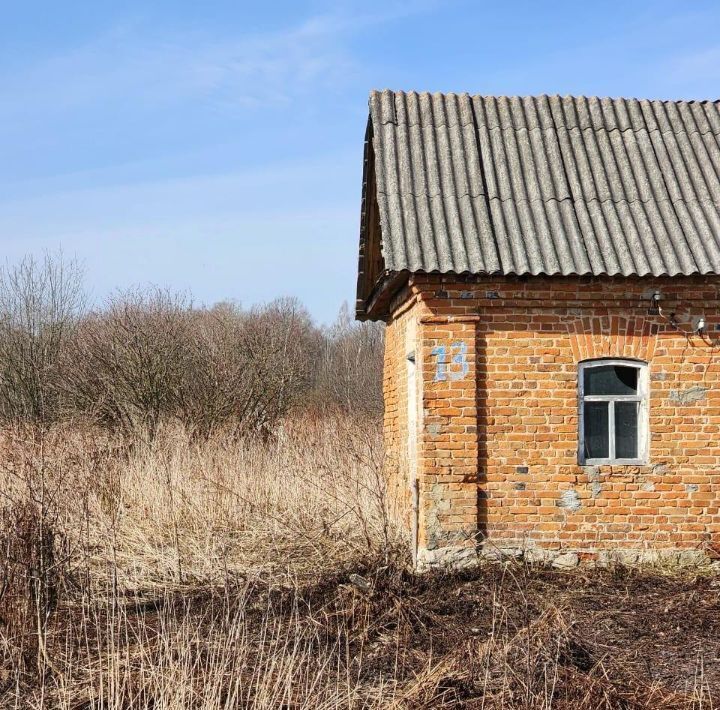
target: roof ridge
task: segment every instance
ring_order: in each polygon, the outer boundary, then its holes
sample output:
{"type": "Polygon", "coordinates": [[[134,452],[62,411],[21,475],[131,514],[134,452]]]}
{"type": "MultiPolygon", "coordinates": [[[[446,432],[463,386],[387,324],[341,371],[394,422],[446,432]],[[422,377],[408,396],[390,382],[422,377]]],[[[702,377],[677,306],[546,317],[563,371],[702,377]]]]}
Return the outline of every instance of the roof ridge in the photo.
{"type": "Polygon", "coordinates": [[[614,101],[631,101],[670,104],[720,104],[720,98],[699,98],[687,99],[653,98],[642,96],[628,96],[622,95],[612,96],[593,94],[570,94],[550,93],[528,94],[490,94],[448,91],[410,90],[399,90],[385,88],[370,90],[370,96],[390,93],[394,95],[440,96],[444,97],[451,96],[467,96],[471,98],[517,100],[540,99],[556,98],[561,100],[614,101]]]}

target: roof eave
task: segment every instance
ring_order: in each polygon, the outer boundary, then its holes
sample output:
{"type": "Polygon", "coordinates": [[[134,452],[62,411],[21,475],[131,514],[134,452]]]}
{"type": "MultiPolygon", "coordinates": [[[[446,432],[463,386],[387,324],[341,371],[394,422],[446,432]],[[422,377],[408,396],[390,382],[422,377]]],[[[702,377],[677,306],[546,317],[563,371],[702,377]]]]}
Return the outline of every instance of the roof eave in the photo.
{"type": "Polygon", "coordinates": [[[377,203],[375,169],[375,161],[373,141],[374,137],[372,115],[369,115],[365,133],[360,226],[358,272],[356,298],[356,316],[358,320],[376,319],[368,314],[375,313],[371,303],[378,291],[378,287],[384,283],[389,272],[384,267],[384,260],[382,256],[382,237],[377,203]]]}
{"type": "Polygon", "coordinates": [[[410,271],[392,271],[386,270],[377,281],[366,299],[358,299],[356,303],[356,319],[360,321],[386,321],[390,316],[390,305],[394,297],[407,283],[411,275],[410,271]]]}

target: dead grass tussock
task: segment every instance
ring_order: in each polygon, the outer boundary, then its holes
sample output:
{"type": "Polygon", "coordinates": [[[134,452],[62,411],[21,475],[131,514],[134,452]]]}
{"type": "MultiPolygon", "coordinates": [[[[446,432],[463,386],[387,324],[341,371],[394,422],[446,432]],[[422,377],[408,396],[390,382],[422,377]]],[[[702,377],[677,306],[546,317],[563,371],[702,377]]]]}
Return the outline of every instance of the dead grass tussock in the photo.
{"type": "Polygon", "coordinates": [[[347,560],[386,548],[391,533],[384,513],[377,430],[359,435],[340,418],[334,424],[288,421],[271,441],[217,437],[207,442],[194,443],[179,430],[165,431],[154,443],[124,445],[90,432],[84,436],[71,428],[56,429],[38,444],[22,431],[6,435],[7,464],[1,466],[7,504],[37,499],[43,486],[59,525],[70,539],[78,561],[89,567],[92,580],[103,580],[110,564],[120,591],[221,584],[237,576],[288,581],[335,571],[347,560]]]}

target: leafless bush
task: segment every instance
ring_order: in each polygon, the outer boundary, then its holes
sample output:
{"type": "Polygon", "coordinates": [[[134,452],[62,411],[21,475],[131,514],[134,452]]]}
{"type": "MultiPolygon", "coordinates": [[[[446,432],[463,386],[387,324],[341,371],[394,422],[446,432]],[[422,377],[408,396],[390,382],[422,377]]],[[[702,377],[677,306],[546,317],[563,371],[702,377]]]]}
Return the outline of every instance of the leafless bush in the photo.
{"type": "Polygon", "coordinates": [[[313,379],[308,362],[316,337],[309,316],[295,300],[280,300],[245,312],[232,306],[210,309],[195,309],[185,297],[164,291],[124,294],[112,301],[105,310],[92,314],[81,323],[65,365],[67,396],[77,411],[89,413],[108,426],[135,435],[143,432],[153,439],[163,422],[181,422],[190,433],[205,437],[222,426],[247,431],[264,431],[286,411],[313,379]]]}
{"type": "Polygon", "coordinates": [[[244,312],[230,303],[210,309],[188,310],[183,375],[178,385],[171,413],[191,433],[205,438],[219,429],[260,432],[267,431],[308,390],[313,378],[314,352],[317,348],[317,333],[306,310],[295,299],[280,299],[244,312]]]}
{"type": "Polygon", "coordinates": [[[265,429],[308,393],[313,382],[318,349],[318,335],[307,312],[296,299],[287,298],[276,300],[265,306],[252,309],[246,317],[242,344],[248,363],[246,382],[248,394],[243,405],[243,417],[254,423],[255,429],[265,429]]]}
{"type": "Polygon", "coordinates": [[[7,266],[0,271],[0,418],[6,421],[24,421],[47,422],[58,418],[61,404],[60,385],[62,376],[58,366],[60,359],[70,340],[82,312],[84,302],[81,271],[76,263],[63,260],[62,256],[47,255],[41,261],[29,256],[14,267],[7,266]]]}
{"type": "Polygon", "coordinates": [[[163,423],[179,422],[194,436],[203,438],[218,430],[268,433],[276,421],[291,409],[333,410],[373,417],[382,411],[383,325],[354,323],[345,305],[333,327],[318,328],[298,300],[286,298],[246,310],[230,304],[198,309],[186,295],[158,289],[129,291],[115,296],[104,307],[85,313],[81,274],[76,264],[49,255],[40,262],[30,258],[0,271],[0,422],[50,423],[71,419],[89,419],[126,434],[154,438],[163,423]]]}
{"type": "Polygon", "coordinates": [[[89,413],[104,423],[126,432],[137,434],[144,432],[154,436],[163,417],[171,412],[188,365],[187,343],[189,334],[187,313],[188,305],[183,296],[159,290],[147,294],[140,292],[125,293],[112,300],[104,311],[89,314],[81,323],[65,364],[66,388],[69,400],[77,411],[89,413]]]}
{"type": "Polygon", "coordinates": [[[247,359],[242,347],[244,327],[242,312],[231,304],[209,310],[193,310],[186,313],[187,326],[183,358],[183,371],[172,397],[172,405],[169,410],[181,422],[188,432],[204,437],[209,436],[213,431],[240,420],[240,403],[247,391],[247,359]]]}

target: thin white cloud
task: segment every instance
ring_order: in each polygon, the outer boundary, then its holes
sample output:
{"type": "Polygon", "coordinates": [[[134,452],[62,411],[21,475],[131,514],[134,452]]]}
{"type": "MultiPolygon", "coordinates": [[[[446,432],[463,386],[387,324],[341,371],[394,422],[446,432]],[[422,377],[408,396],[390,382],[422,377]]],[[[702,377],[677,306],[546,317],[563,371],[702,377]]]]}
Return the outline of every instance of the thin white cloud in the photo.
{"type": "Polygon", "coordinates": [[[132,37],[125,32],[111,33],[71,52],[54,58],[12,77],[1,77],[4,88],[0,101],[0,116],[7,118],[18,112],[31,113],[43,107],[54,112],[76,111],[87,106],[95,108],[105,102],[129,100],[140,102],[146,107],[191,99],[218,98],[248,105],[282,101],[306,89],[311,83],[315,86],[331,85],[352,69],[352,62],[324,24],[312,23],[272,35],[254,36],[222,42],[199,36],[180,36],[149,39],[132,37]]]}
{"type": "Polygon", "coordinates": [[[149,35],[129,28],[117,29],[73,50],[11,74],[0,75],[3,91],[0,95],[0,122],[6,122],[21,115],[36,115],[40,112],[72,112],[88,107],[95,109],[107,103],[130,101],[141,103],[145,108],[196,99],[246,107],[287,102],[309,90],[316,91],[344,85],[361,68],[346,47],[348,37],[371,26],[395,20],[405,15],[427,10],[435,2],[421,2],[410,7],[392,4],[378,12],[336,12],[312,17],[297,25],[274,32],[241,33],[231,39],[199,33],[149,35]]]}
{"type": "Polygon", "coordinates": [[[716,80],[720,79],[720,46],[714,46],[691,52],[675,58],[669,62],[668,70],[671,79],[675,81],[686,81],[694,83],[700,81],[716,80]]]}
{"type": "Polygon", "coordinates": [[[278,216],[310,204],[319,205],[336,196],[333,186],[352,184],[357,163],[356,150],[316,156],[312,161],[274,163],[249,169],[226,173],[139,180],[97,186],[88,183],[81,187],[32,190],[25,197],[0,197],[0,234],[35,232],[43,231],[63,235],[82,229],[102,231],[131,222],[141,227],[143,223],[156,226],[169,217],[175,224],[189,217],[272,212],[278,216]]]}

